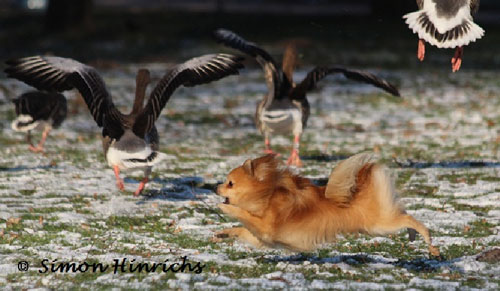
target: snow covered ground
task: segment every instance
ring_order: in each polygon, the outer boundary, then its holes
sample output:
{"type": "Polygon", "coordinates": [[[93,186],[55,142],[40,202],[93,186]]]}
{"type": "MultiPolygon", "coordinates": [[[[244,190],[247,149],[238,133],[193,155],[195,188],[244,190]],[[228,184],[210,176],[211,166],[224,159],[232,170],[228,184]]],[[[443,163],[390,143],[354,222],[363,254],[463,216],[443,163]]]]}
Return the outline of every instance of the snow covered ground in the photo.
{"type": "MultiPolygon", "coordinates": [[[[328,77],[309,98],[313,110],[300,148],[305,167],[296,171],[322,184],[338,160],[365,150],[374,151],[393,171],[397,189],[409,212],[431,229],[435,245],[441,249],[442,259],[429,259],[425,244],[420,237],[409,243],[406,231],[387,237],[348,235],[311,253],[296,254],[278,250],[255,250],[236,241],[213,239],[213,232],[238,223],[222,215],[215,205],[222,201],[213,191],[216,184],[223,181],[227,173],[246,159],[262,154],[263,141],[253,125],[254,106],[266,89],[261,71],[254,69],[244,70],[241,76],[229,77],[219,82],[194,88],[183,88],[175,92],[158,123],[162,150],[171,157],[153,170],[152,180],[141,197],[135,198],[132,193],[142,177],[142,171],[125,173],[126,193],[116,190],[113,172],[105,162],[101,147],[100,132],[76,93],[68,93],[70,113],[66,122],[49,136],[45,155],[28,152],[23,135],[12,131],[9,125],[14,116],[13,107],[7,100],[30,88],[14,80],[0,79],[0,112],[1,116],[0,157],[0,289],[50,288],[93,288],[159,289],[163,288],[236,289],[288,288],[293,289],[439,289],[446,290],[499,289],[500,255],[492,256],[500,244],[500,73],[493,71],[461,71],[453,75],[447,67],[437,71],[371,70],[399,85],[404,98],[396,99],[368,86],[346,81],[340,76],[328,77]],[[51,271],[51,267],[65,262],[97,264],[110,267],[103,271],[82,267],[67,272],[51,271]],[[174,263],[174,271],[187,262],[194,268],[176,272],[159,268],[154,272],[131,270],[140,263],[163,263],[166,269],[174,263]],[[20,260],[29,263],[29,271],[18,271],[20,260]],[[115,266],[126,258],[125,269],[115,266]]],[[[168,66],[155,64],[128,64],[101,70],[117,105],[125,111],[130,110],[135,84],[135,73],[139,67],[150,68],[156,81],[168,66]]],[[[292,137],[276,137],[272,142],[285,160],[289,153],[292,137]]],[[[299,80],[308,72],[304,67],[296,75],[299,80]]]]}

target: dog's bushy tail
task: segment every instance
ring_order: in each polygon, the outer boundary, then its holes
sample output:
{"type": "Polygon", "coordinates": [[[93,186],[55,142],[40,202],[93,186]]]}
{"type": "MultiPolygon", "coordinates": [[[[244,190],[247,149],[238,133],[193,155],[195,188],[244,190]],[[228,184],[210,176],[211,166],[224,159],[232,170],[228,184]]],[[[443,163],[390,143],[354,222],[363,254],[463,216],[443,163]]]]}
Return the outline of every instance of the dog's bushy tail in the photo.
{"type": "Polygon", "coordinates": [[[330,199],[338,204],[347,206],[358,189],[358,174],[363,167],[374,166],[372,153],[360,153],[349,158],[339,163],[333,170],[328,181],[325,192],[325,197],[330,199]]]}
{"type": "Polygon", "coordinates": [[[385,167],[376,163],[373,158],[373,155],[369,153],[361,153],[348,158],[337,165],[332,172],[325,190],[325,197],[328,198],[341,206],[348,206],[353,197],[364,187],[370,185],[373,189],[377,196],[377,200],[380,206],[382,212],[389,211],[393,211],[396,205],[394,192],[391,180],[385,169],[385,167]]]}

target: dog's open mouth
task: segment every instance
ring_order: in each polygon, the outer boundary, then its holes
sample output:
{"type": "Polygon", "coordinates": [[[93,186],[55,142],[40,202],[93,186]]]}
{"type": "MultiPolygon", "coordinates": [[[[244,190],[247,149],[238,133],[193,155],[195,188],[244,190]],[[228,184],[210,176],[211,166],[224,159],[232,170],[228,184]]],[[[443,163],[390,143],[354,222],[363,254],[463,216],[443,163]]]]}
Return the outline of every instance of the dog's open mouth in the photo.
{"type": "Polygon", "coordinates": [[[226,196],[224,203],[225,204],[231,204],[229,202],[229,198],[227,197],[226,196]]]}

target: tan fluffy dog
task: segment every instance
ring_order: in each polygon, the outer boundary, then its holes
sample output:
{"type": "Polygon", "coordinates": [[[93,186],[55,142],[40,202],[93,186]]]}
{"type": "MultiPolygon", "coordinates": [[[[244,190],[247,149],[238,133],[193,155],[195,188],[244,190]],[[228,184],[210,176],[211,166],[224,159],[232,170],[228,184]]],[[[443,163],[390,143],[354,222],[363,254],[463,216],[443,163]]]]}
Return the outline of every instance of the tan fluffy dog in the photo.
{"type": "Polygon", "coordinates": [[[392,233],[404,228],[415,230],[423,236],[432,255],[439,256],[439,250],[432,246],[429,231],[425,226],[406,213],[403,207],[398,202],[389,177],[384,167],[371,161],[371,154],[362,153],[343,161],[332,170],[327,187],[316,187],[310,180],[294,174],[285,168],[281,168],[279,163],[272,154],[253,160],[248,160],[241,166],[231,171],[225,182],[217,188],[217,193],[227,200],[218,206],[224,213],[239,220],[245,226],[222,230],[216,235],[236,237],[257,247],[278,247],[296,251],[308,251],[320,244],[334,241],[337,234],[359,232],[377,235],[392,233]]]}

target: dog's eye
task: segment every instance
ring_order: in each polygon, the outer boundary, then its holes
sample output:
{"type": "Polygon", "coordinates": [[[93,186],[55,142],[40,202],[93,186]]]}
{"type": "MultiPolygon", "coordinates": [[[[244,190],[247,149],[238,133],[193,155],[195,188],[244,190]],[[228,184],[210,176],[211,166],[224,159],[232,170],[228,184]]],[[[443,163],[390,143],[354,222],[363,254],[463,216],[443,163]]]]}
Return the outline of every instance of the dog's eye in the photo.
{"type": "Polygon", "coordinates": [[[233,187],[233,182],[231,181],[228,182],[228,187],[233,187]]]}

